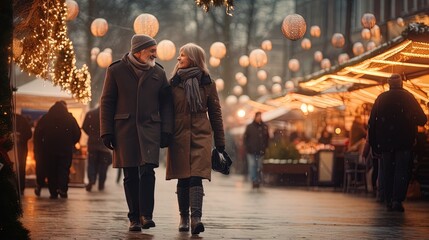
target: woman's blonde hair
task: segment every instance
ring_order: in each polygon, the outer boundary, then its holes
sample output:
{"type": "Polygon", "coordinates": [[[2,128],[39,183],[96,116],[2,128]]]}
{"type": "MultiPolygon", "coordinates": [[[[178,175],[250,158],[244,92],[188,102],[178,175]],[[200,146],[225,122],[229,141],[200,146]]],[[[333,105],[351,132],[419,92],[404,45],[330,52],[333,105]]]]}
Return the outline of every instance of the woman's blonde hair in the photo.
{"type": "MultiPolygon", "coordinates": [[[[187,43],[180,48],[179,53],[179,55],[182,51],[189,59],[191,63],[191,66],[196,67],[197,67],[206,75],[210,74],[206,63],[206,57],[204,49],[202,48],[198,45],[194,43],[187,43]]],[[[177,73],[179,64],[177,62],[172,73],[173,76],[177,73]]]]}

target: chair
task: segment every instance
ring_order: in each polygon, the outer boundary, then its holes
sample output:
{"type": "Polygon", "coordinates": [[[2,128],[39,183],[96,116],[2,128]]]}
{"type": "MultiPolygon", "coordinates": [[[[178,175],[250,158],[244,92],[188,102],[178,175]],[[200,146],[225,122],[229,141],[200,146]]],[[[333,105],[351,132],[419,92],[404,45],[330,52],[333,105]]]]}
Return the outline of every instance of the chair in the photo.
{"type": "Polygon", "coordinates": [[[369,192],[368,191],[367,184],[367,177],[366,179],[367,169],[366,164],[360,162],[359,160],[360,156],[360,152],[348,152],[344,154],[344,181],[343,188],[344,192],[352,192],[350,191],[357,192],[360,187],[364,187],[365,193],[369,192]]]}

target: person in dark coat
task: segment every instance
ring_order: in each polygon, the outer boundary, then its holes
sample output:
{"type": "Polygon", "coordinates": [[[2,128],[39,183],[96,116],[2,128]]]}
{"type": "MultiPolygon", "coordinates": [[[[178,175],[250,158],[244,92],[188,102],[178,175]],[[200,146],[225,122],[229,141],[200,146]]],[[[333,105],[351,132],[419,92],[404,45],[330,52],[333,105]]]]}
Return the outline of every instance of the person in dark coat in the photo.
{"type": "Polygon", "coordinates": [[[59,194],[61,198],[68,198],[68,190],[69,174],[72,161],[74,147],[81,137],[81,130],[76,120],[68,110],[65,101],[57,101],[38,122],[35,130],[34,137],[35,146],[37,147],[37,157],[39,162],[40,158],[46,164],[47,170],[48,185],[51,199],[57,199],[59,194]]]}
{"type": "Polygon", "coordinates": [[[104,145],[101,137],[100,136],[100,110],[98,106],[88,112],[85,116],[84,121],[82,127],[83,131],[88,135],[87,148],[88,146],[88,157],[87,174],[89,182],[86,186],[86,190],[90,192],[92,190],[92,186],[96,183],[98,177],[98,190],[100,191],[104,190],[108,167],[112,162],[112,155],[111,150],[104,145]]]}
{"type": "Polygon", "coordinates": [[[15,124],[17,140],[16,143],[17,148],[18,168],[18,176],[20,191],[22,195],[25,189],[26,169],[26,161],[28,153],[28,142],[32,135],[31,125],[28,118],[19,114],[15,114],[15,124]]]}
{"type": "Polygon", "coordinates": [[[155,62],[157,47],[155,39],[143,34],[132,36],[130,52],[125,54],[122,59],[114,62],[107,68],[100,105],[100,134],[105,145],[113,151],[113,168],[123,168],[124,176],[124,189],[129,210],[128,217],[130,222],[129,231],[141,231],[141,228],[146,229],[156,226],[153,220],[155,177],[154,168],[159,167],[159,157],[160,147],[166,147],[171,136],[173,125],[173,110],[171,94],[171,89],[168,83],[164,69],[155,62]]]}
{"type": "Polygon", "coordinates": [[[382,170],[384,173],[384,193],[388,211],[404,211],[402,203],[405,199],[409,180],[409,170],[412,159],[412,149],[416,140],[417,126],[422,126],[427,122],[427,117],[413,95],[404,89],[402,80],[400,74],[392,74],[388,79],[389,91],[380,94],[375,101],[369,120],[369,142],[373,150],[382,154],[382,170]]]}
{"type": "Polygon", "coordinates": [[[260,177],[260,173],[262,166],[262,160],[269,142],[269,136],[268,127],[262,120],[262,112],[256,112],[254,117],[254,121],[247,126],[245,132],[243,136],[243,141],[247,152],[248,170],[249,177],[252,182],[252,188],[259,188],[261,180],[260,177]]]}
{"type": "Polygon", "coordinates": [[[178,61],[173,71],[173,76],[170,81],[172,88],[175,115],[174,134],[173,140],[168,150],[166,180],[178,179],[177,188],[177,193],[180,216],[179,231],[189,231],[189,207],[191,211],[191,234],[198,234],[204,231],[204,225],[201,221],[204,191],[202,179],[211,180],[211,153],[213,142],[219,152],[223,152],[225,148],[225,137],[221,109],[215,83],[210,77],[205,58],[205,52],[201,47],[193,43],[188,43],[180,47],[178,61]]]}

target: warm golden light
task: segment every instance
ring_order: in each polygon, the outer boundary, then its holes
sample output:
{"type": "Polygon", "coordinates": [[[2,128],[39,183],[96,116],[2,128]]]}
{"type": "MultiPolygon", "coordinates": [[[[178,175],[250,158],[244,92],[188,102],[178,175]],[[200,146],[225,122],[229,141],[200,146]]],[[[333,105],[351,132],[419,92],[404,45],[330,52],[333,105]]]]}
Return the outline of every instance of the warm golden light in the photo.
{"type": "Polygon", "coordinates": [[[154,37],[156,36],[159,30],[159,23],[157,19],[154,15],[146,13],[143,13],[138,16],[135,20],[133,25],[135,33],[138,34],[145,34],[154,37]]]}
{"type": "Polygon", "coordinates": [[[159,42],[157,46],[157,55],[160,60],[167,61],[172,60],[175,56],[176,52],[176,48],[174,43],[172,41],[168,40],[163,40],[159,42]]]}
{"type": "Polygon", "coordinates": [[[304,35],[306,31],[306,24],[305,20],[301,15],[297,14],[292,14],[285,17],[282,23],[282,32],[286,38],[287,38],[294,41],[302,38],[304,35]]]}
{"type": "Polygon", "coordinates": [[[108,29],[108,24],[106,20],[102,18],[96,18],[92,23],[90,28],[93,35],[97,37],[101,37],[105,35],[107,33],[108,29]]]}
{"type": "Polygon", "coordinates": [[[259,68],[264,66],[267,64],[268,60],[266,53],[261,49],[256,49],[252,51],[251,52],[249,56],[250,65],[251,65],[256,68],[259,68]]]}
{"type": "Polygon", "coordinates": [[[210,50],[211,57],[212,56],[216,58],[221,59],[226,56],[226,47],[224,43],[220,42],[215,42],[211,45],[210,50]]]}
{"type": "Polygon", "coordinates": [[[243,109],[239,109],[237,112],[237,116],[241,118],[245,117],[246,113],[247,112],[243,109]]]}

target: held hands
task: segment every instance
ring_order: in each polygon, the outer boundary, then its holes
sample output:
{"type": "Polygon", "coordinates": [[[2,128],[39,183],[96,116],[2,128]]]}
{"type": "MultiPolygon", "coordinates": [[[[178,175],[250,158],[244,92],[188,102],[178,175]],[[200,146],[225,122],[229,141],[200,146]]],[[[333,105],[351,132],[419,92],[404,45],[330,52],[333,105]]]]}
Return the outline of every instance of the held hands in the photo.
{"type": "Polygon", "coordinates": [[[103,135],[102,138],[103,144],[108,148],[112,150],[114,149],[115,145],[115,139],[113,135],[111,134],[105,134],[107,135],[103,135]]]}
{"type": "Polygon", "coordinates": [[[172,139],[172,135],[171,133],[161,132],[161,136],[160,147],[163,148],[168,147],[170,144],[172,139]]]}

